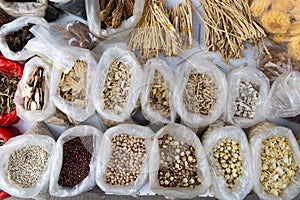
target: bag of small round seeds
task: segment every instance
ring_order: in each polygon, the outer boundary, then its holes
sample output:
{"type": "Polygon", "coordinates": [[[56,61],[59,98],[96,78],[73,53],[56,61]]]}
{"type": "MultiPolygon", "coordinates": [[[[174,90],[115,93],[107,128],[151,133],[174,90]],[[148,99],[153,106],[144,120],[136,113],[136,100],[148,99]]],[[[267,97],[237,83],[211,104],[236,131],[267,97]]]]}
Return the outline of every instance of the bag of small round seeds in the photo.
{"type": "Polygon", "coordinates": [[[55,149],[55,155],[53,159],[53,164],[51,168],[51,174],[49,191],[52,196],[61,197],[74,196],[87,191],[91,190],[96,184],[95,178],[97,161],[97,156],[100,151],[100,144],[102,137],[102,133],[97,129],[91,126],[84,125],[80,126],[76,126],[67,130],[58,138],[55,149]]]}
{"type": "Polygon", "coordinates": [[[151,151],[150,161],[149,165],[150,187],[152,191],[160,195],[173,198],[192,198],[205,193],[208,189],[211,183],[211,179],[209,170],[209,166],[207,161],[206,156],[200,141],[196,134],[192,131],[184,126],[177,124],[169,124],[159,130],[156,134],[152,144],[151,151]]]}
{"type": "Polygon", "coordinates": [[[211,190],[215,198],[220,199],[226,199],[231,200],[238,199],[244,199],[247,194],[251,191],[253,186],[252,161],[250,149],[247,138],[245,134],[242,129],[237,127],[231,126],[227,126],[215,130],[209,133],[208,134],[203,142],[203,147],[207,156],[207,159],[210,165],[212,184],[211,190]]]}
{"type": "Polygon", "coordinates": [[[261,121],[265,118],[265,104],[267,100],[268,96],[269,88],[269,81],[267,77],[260,70],[250,67],[241,67],[235,69],[229,73],[228,78],[228,99],[226,115],[227,121],[231,124],[239,126],[243,128],[248,128],[261,121]]]}
{"type": "Polygon", "coordinates": [[[96,179],[97,184],[105,193],[109,193],[121,195],[131,195],[136,196],[138,191],[146,182],[148,178],[148,173],[151,169],[149,164],[149,160],[151,144],[154,134],[150,128],[136,125],[127,124],[123,124],[111,128],[106,131],[102,139],[100,152],[98,156],[96,179]]]}
{"type": "Polygon", "coordinates": [[[252,137],[250,139],[250,146],[252,154],[253,164],[253,170],[254,190],[261,199],[272,200],[276,199],[281,200],[291,200],[299,194],[300,188],[300,153],[297,141],[291,130],[287,128],[278,126],[270,126],[272,127],[256,129],[257,133],[252,133],[252,137]]]}

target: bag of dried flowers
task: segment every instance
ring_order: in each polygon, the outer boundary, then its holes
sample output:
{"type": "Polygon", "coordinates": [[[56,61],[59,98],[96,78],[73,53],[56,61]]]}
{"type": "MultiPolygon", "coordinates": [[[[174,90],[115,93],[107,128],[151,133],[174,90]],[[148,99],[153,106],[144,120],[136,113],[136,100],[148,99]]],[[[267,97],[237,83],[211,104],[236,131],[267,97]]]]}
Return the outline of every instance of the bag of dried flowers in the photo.
{"type": "Polygon", "coordinates": [[[269,81],[267,77],[259,70],[251,67],[241,67],[233,70],[229,73],[228,78],[228,99],[226,115],[227,121],[232,124],[239,126],[243,128],[248,128],[261,121],[265,119],[265,105],[268,97],[269,87],[269,81]]]}
{"type": "Polygon", "coordinates": [[[50,82],[51,78],[52,66],[39,57],[34,57],[27,62],[24,69],[22,78],[18,84],[17,90],[15,94],[14,101],[16,105],[17,113],[19,117],[26,121],[42,121],[51,116],[55,111],[55,107],[50,98],[50,82]]]}
{"type": "Polygon", "coordinates": [[[100,151],[100,144],[102,137],[102,133],[97,129],[91,126],[84,125],[80,126],[76,126],[67,130],[58,138],[55,149],[55,155],[53,159],[53,163],[56,163],[51,166],[51,175],[50,182],[49,191],[52,196],[61,197],[74,196],[87,191],[91,190],[96,184],[95,178],[97,161],[97,156],[100,151]]]}
{"type": "Polygon", "coordinates": [[[206,156],[200,141],[196,134],[192,131],[184,126],[173,123],[161,128],[156,134],[152,143],[149,166],[151,167],[149,171],[150,181],[150,189],[157,194],[173,198],[192,198],[198,196],[207,192],[211,184],[211,179],[209,170],[209,166],[207,161],[206,156]]]}
{"type": "Polygon", "coordinates": [[[152,123],[170,123],[175,121],[176,116],[176,112],[171,100],[174,90],[173,90],[175,83],[174,77],[174,73],[173,69],[169,67],[165,61],[158,59],[152,59],[148,60],[144,67],[144,83],[142,84],[143,88],[141,91],[141,101],[142,113],[144,117],[152,123]]]}
{"type": "Polygon", "coordinates": [[[230,200],[237,199],[244,199],[247,194],[252,190],[253,184],[252,163],[252,159],[250,149],[248,142],[247,137],[242,129],[234,126],[224,126],[226,127],[219,128],[212,131],[207,134],[206,138],[203,142],[203,147],[205,151],[205,155],[207,155],[207,159],[210,165],[211,176],[212,180],[211,191],[216,199],[226,199],[230,200]]]}
{"type": "Polygon", "coordinates": [[[86,9],[88,25],[91,32],[97,36],[102,38],[115,37],[120,37],[128,35],[138,22],[142,15],[144,4],[144,0],[125,0],[127,1],[119,0],[85,0],[86,9]]]}
{"type": "Polygon", "coordinates": [[[298,195],[300,190],[300,156],[299,147],[296,139],[291,130],[287,128],[273,125],[273,126],[267,128],[263,127],[256,129],[256,132],[251,134],[250,142],[250,146],[252,154],[253,164],[253,168],[254,190],[259,197],[259,198],[268,200],[281,199],[289,200],[292,199],[298,195]]]}
{"type": "Polygon", "coordinates": [[[96,180],[98,186],[107,193],[111,193],[121,195],[131,195],[136,196],[139,190],[146,182],[148,178],[148,174],[152,169],[150,164],[149,166],[149,160],[151,144],[154,134],[150,128],[136,125],[127,124],[123,124],[111,128],[106,131],[102,139],[100,152],[98,156],[96,180]]]}

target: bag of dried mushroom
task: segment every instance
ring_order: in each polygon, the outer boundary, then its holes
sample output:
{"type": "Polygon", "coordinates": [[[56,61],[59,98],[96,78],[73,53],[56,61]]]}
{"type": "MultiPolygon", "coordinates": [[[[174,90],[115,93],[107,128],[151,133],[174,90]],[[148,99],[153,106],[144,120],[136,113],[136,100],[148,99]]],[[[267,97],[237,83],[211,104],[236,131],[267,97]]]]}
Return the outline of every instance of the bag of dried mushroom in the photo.
{"type": "Polygon", "coordinates": [[[203,148],[199,139],[194,132],[182,125],[172,123],[160,129],[156,134],[152,143],[149,166],[152,168],[149,171],[150,183],[150,187],[152,191],[160,195],[173,198],[192,198],[200,195],[206,193],[211,183],[211,179],[209,170],[209,166],[203,148]]]}
{"type": "Polygon", "coordinates": [[[123,124],[111,128],[106,131],[102,139],[100,152],[98,155],[96,181],[98,186],[107,193],[111,193],[121,195],[131,195],[136,196],[139,190],[146,182],[148,178],[148,172],[152,170],[149,164],[149,160],[151,144],[154,134],[150,128],[136,125],[127,124],[123,124]]]}
{"type": "Polygon", "coordinates": [[[226,199],[231,200],[238,199],[244,199],[247,194],[252,190],[253,184],[252,163],[252,159],[250,149],[248,142],[247,137],[242,129],[234,126],[227,126],[220,128],[216,129],[211,132],[207,134],[206,138],[203,142],[203,147],[205,151],[205,155],[207,155],[207,159],[210,165],[211,176],[212,180],[212,185],[211,190],[215,198],[220,199],[226,199]]]}
{"type": "Polygon", "coordinates": [[[176,113],[175,109],[171,101],[173,93],[173,88],[176,83],[174,81],[174,74],[173,69],[170,68],[165,61],[158,59],[152,59],[147,61],[146,65],[144,67],[144,79],[143,88],[141,92],[141,101],[142,113],[144,117],[148,120],[153,123],[170,123],[175,121],[176,113]]]}
{"type": "Polygon", "coordinates": [[[109,121],[119,123],[123,122],[130,118],[131,114],[136,108],[142,86],[143,72],[140,65],[135,56],[135,55],[128,51],[115,46],[106,49],[101,58],[98,64],[98,67],[95,73],[96,75],[94,81],[93,80],[94,87],[92,91],[93,95],[94,104],[97,111],[101,117],[105,121],[109,121]]]}
{"type": "Polygon", "coordinates": [[[224,73],[218,69],[218,67],[208,60],[195,56],[178,65],[175,78],[176,82],[181,84],[175,84],[173,99],[175,108],[178,114],[184,122],[187,125],[195,128],[207,126],[217,120],[225,110],[227,95],[227,81],[224,73]]]}
{"type": "Polygon", "coordinates": [[[95,178],[97,161],[97,156],[100,151],[100,144],[102,137],[102,133],[97,129],[91,126],[84,125],[80,126],[76,126],[67,130],[58,138],[55,149],[55,154],[53,160],[54,165],[51,166],[51,174],[49,191],[52,196],[61,197],[74,196],[87,191],[91,190],[96,184],[95,178]]]}
{"type": "Polygon", "coordinates": [[[144,4],[144,0],[100,0],[102,1],[96,0],[85,0],[86,9],[87,15],[88,26],[92,33],[101,38],[116,37],[124,36],[128,35],[138,22],[142,15],[144,4]]]}
{"type": "Polygon", "coordinates": [[[300,156],[299,147],[295,137],[290,129],[274,125],[268,128],[262,127],[255,130],[255,132],[252,131],[250,141],[250,147],[252,152],[253,166],[254,191],[261,199],[272,200],[277,199],[288,200],[292,199],[298,195],[300,190],[300,156]]]}
{"type": "Polygon", "coordinates": [[[50,85],[52,66],[39,57],[35,57],[26,62],[22,78],[18,84],[18,88],[15,94],[14,101],[15,102],[18,116],[27,121],[42,121],[51,116],[55,111],[55,107],[50,98],[50,85]]]}
{"type": "Polygon", "coordinates": [[[251,67],[241,67],[235,69],[229,73],[228,78],[228,99],[226,115],[227,121],[232,124],[239,126],[243,128],[248,128],[261,121],[265,118],[265,105],[268,97],[269,87],[269,81],[267,77],[259,70],[251,67]]]}

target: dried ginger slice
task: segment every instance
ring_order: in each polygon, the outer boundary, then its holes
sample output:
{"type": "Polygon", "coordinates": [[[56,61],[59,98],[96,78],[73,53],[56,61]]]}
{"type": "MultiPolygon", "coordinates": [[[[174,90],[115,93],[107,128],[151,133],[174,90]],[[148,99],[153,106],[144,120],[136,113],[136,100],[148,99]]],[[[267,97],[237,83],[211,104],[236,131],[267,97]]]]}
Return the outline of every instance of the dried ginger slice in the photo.
{"type": "Polygon", "coordinates": [[[264,12],[265,12],[268,8],[273,2],[273,0],[254,0],[251,5],[250,10],[253,17],[258,17],[264,12]]]}
{"type": "Polygon", "coordinates": [[[263,14],[261,21],[263,27],[267,32],[277,34],[281,34],[286,33],[290,26],[290,20],[289,16],[285,13],[278,11],[274,10],[270,10],[263,14]]]}

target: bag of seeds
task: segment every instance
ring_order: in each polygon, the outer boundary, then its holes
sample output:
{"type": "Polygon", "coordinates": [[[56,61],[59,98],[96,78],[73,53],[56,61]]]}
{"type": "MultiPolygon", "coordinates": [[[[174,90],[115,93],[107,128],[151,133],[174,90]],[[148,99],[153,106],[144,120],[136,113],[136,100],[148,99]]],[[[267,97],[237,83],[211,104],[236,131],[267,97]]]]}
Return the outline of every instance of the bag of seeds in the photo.
{"type": "Polygon", "coordinates": [[[241,67],[235,69],[229,73],[228,78],[228,99],[226,115],[227,121],[232,124],[239,126],[243,128],[248,128],[261,121],[265,118],[265,104],[267,100],[268,96],[269,88],[269,81],[267,77],[259,70],[251,67],[241,67]]]}
{"type": "Polygon", "coordinates": [[[93,80],[94,87],[92,91],[93,95],[94,104],[97,111],[100,115],[102,119],[107,120],[114,122],[121,123],[130,118],[132,112],[135,110],[138,103],[142,82],[143,76],[143,72],[139,63],[133,53],[115,46],[106,49],[101,58],[98,64],[98,67],[95,73],[94,82],[93,80]]]}
{"type": "Polygon", "coordinates": [[[173,96],[174,106],[178,114],[185,124],[194,128],[204,127],[212,123],[218,119],[224,111],[226,106],[227,92],[227,81],[224,73],[218,69],[218,67],[211,62],[200,57],[195,56],[192,58],[187,60],[178,66],[175,79],[178,84],[175,84],[174,94],[173,96]]]}
{"type": "Polygon", "coordinates": [[[207,162],[203,148],[199,139],[194,132],[184,126],[177,124],[169,124],[159,130],[156,134],[152,144],[150,161],[149,165],[150,169],[150,187],[152,191],[160,195],[163,195],[167,197],[180,198],[192,198],[205,193],[211,184],[211,181],[208,162],[207,162]]]}
{"type": "Polygon", "coordinates": [[[32,39],[34,36],[29,30],[33,25],[37,24],[44,25],[47,23],[43,18],[35,17],[24,17],[26,16],[15,19],[11,22],[4,25],[0,28],[0,50],[4,57],[5,57],[11,60],[24,61],[31,57],[32,57],[36,54],[24,48],[28,41],[32,39]]]}
{"type": "Polygon", "coordinates": [[[261,199],[271,200],[278,199],[283,200],[288,200],[292,199],[298,195],[300,190],[300,156],[299,147],[296,139],[291,130],[287,128],[278,126],[273,126],[269,128],[256,129],[258,130],[250,139],[250,147],[252,152],[253,164],[253,170],[254,190],[261,199]]]}
{"type": "Polygon", "coordinates": [[[35,57],[26,62],[22,78],[18,84],[18,88],[15,94],[14,101],[15,102],[18,116],[27,121],[42,121],[51,116],[55,111],[55,107],[50,98],[50,82],[51,76],[52,66],[39,57],[35,57]]]}
{"type": "Polygon", "coordinates": [[[124,1],[120,0],[85,0],[86,9],[88,25],[92,33],[99,37],[104,38],[113,37],[117,38],[118,37],[122,37],[128,35],[138,22],[142,15],[144,4],[144,0],[128,0],[124,1]]]}
{"type": "Polygon", "coordinates": [[[122,124],[108,129],[105,133],[101,143],[101,149],[98,158],[96,178],[97,185],[104,191],[107,193],[111,193],[121,195],[131,195],[136,196],[139,190],[146,182],[148,178],[148,173],[151,169],[149,164],[149,160],[151,144],[154,134],[150,128],[136,125],[122,124]]]}
{"type": "Polygon", "coordinates": [[[51,174],[49,191],[51,195],[58,197],[74,196],[86,191],[91,190],[96,184],[95,178],[97,161],[96,160],[97,155],[100,151],[100,144],[102,137],[102,133],[97,129],[91,126],[84,125],[82,126],[76,126],[65,131],[58,139],[56,145],[55,151],[55,155],[53,159],[53,163],[55,163],[51,168],[51,174]]]}

